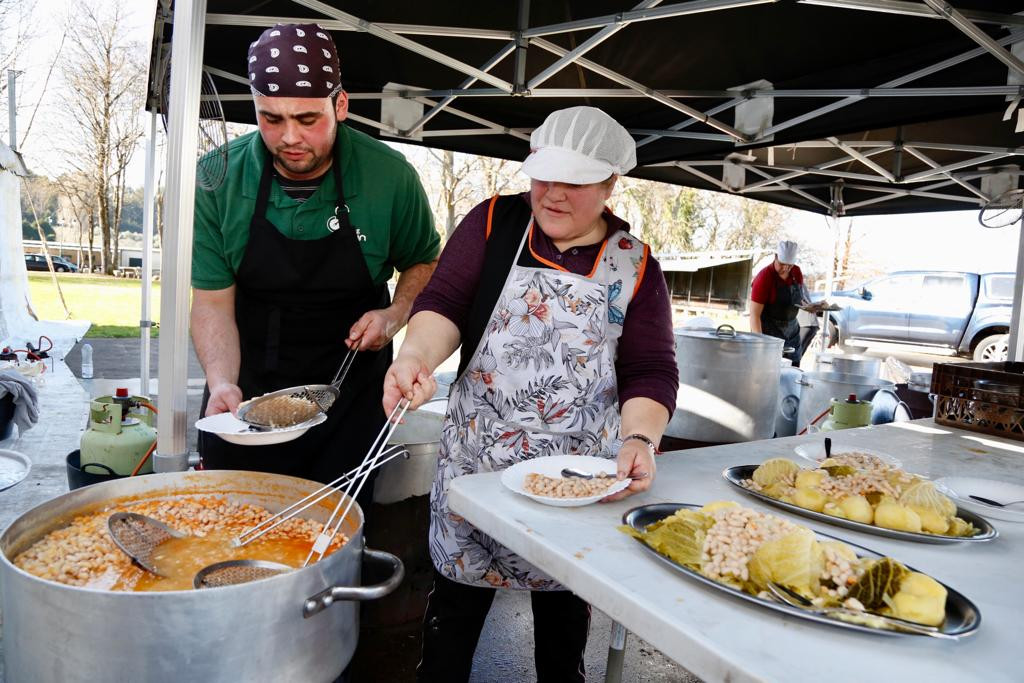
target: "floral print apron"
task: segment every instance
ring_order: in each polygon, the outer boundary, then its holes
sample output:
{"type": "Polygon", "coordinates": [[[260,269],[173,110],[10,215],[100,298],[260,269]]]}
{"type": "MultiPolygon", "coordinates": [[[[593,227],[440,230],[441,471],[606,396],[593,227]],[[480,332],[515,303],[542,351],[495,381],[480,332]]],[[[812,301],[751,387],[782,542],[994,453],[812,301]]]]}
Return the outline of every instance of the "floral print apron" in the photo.
{"type": "Polygon", "coordinates": [[[516,265],[534,227],[531,219],[498,301],[471,361],[452,387],[442,431],[438,467],[431,492],[429,548],[434,565],[445,576],[462,584],[530,590],[562,590],[561,585],[448,509],[448,489],[453,478],[472,473],[500,471],[520,461],[549,455],[574,454],[614,458],[613,443],[618,439],[620,423],[615,366],[616,350],[627,306],[643,268],[645,245],[622,230],[608,237],[590,276],[579,275],[558,269],[516,265]]]}

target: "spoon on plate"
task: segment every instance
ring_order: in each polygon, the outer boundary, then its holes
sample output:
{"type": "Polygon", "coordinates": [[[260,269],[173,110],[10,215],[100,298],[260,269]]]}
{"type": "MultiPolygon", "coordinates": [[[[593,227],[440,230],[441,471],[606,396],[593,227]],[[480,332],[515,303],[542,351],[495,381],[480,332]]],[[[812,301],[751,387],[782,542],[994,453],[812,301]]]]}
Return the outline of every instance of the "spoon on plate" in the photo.
{"type": "Polygon", "coordinates": [[[1024,504],[1024,500],[1005,503],[1000,503],[990,499],[975,495],[969,493],[968,497],[983,504],[994,507],[1001,508],[1007,508],[1012,506],[1024,504]]]}
{"type": "MultiPolygon", "coordinates": [[[[615,475],[606,473],[594,474],[585,472],[572,468],[562,468],[561,475],[565,478],[571,478],[592,479],[596,477],[607,478],[614,478],[615,475]]],[[[632,479],[642,479],[647,477],[649,473],[642,473],[630,478],[632,479]]]]}

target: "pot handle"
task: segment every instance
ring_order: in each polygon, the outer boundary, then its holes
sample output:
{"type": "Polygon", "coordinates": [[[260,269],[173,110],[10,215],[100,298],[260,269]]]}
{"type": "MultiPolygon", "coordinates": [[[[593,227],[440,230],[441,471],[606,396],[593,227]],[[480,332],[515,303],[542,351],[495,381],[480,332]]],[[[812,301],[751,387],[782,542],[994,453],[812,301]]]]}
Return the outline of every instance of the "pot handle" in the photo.
{"type": "Polygon", "coordinates": [[[716,328],[715,335],[721,337],[736,337],[736,331],[733,325],[727,324],[722,324],[716,328]]]}
{"type": "Polygon", "coordinates": [[[365,562],[377,563],[390,565],[392,573],[388,579],[381,583],[370,586],[333,586],[305,600],[303,606],[303,618],[308,618],[320,612],[329,607],[337,601],[365,601],[378,599],[386,596],[395,590],[400,584],[404,577],[404,566],[401,560],[396,556],[387,552],[364,548],[362,559],[365,562]]]}
{"type": "Polygon", "coordinates": [[[812,386],[812,384],[801,377],[795,381],[796,384],[807,387],[812,386]]]}

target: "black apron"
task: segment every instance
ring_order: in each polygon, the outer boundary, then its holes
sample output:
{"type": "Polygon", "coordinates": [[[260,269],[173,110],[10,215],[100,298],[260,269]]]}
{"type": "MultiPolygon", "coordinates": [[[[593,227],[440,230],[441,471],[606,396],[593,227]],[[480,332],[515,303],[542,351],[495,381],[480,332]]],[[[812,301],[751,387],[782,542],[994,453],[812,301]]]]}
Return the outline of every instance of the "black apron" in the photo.
{"type": "MultiPolygon", "coordinates": [[[[289,240],[265,216],[272,181],[272,160],[268,154],[263,169],[247,246],[236,277],[235,311],[240,343],[241,360],[238,384],[245,399],[290,386],[331,382],[348,349],[344,343],[351,327],[366,311],[388,307],[390,301],[387,286],[374,284],[361,251],[356,228],[352,226],[344,197],[340,158],[334,158],[333,167],[338,193],[336,216],[340,227],[325,238],[314,240],[289,240]]],[[[205,469],[237,469],[269,472],[328,482],[359,464],[386,420],[382,408],[383,379],[392,358],[391,344],[379,351],[360,351],[325,422],[289,443],[261,446],[235,446],[210,433],[199,432],[199,450],[205,469]]],[[[365,511],[372,496],[372,485],[367,485],[358,499],[365,511]]],[[[205,388],[201,414],[205,414],[210,389],[205,388]]]]}
{"type": "Polygon", "coordinates": [[[801,354],[800,327],[796,319],[799,311],[797,306],[802,297],[801,285],[795,284],[776,283],[774,302],[765,305],[760,316],[763,334],[784,339],[784,347],[790,347],[794,350],[782,356],[791,360],[794,367],[799,367],[801,354]]]}

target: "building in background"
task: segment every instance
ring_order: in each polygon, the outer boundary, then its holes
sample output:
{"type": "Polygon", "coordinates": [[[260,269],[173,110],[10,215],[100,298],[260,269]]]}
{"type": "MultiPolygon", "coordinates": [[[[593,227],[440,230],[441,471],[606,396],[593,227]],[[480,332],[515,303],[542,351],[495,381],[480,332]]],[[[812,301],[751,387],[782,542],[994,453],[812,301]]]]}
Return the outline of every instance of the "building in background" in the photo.
{"type": "Polygon", "coordinates": [[[656,255],[664,273],[672,300],[674,312],[689,315],[707,315],[714,318],[716,314],[733,311],[742,313],[746,308],[755,265],[773,250],[757,249],[688,253],[662,254],[656,255]]]}

